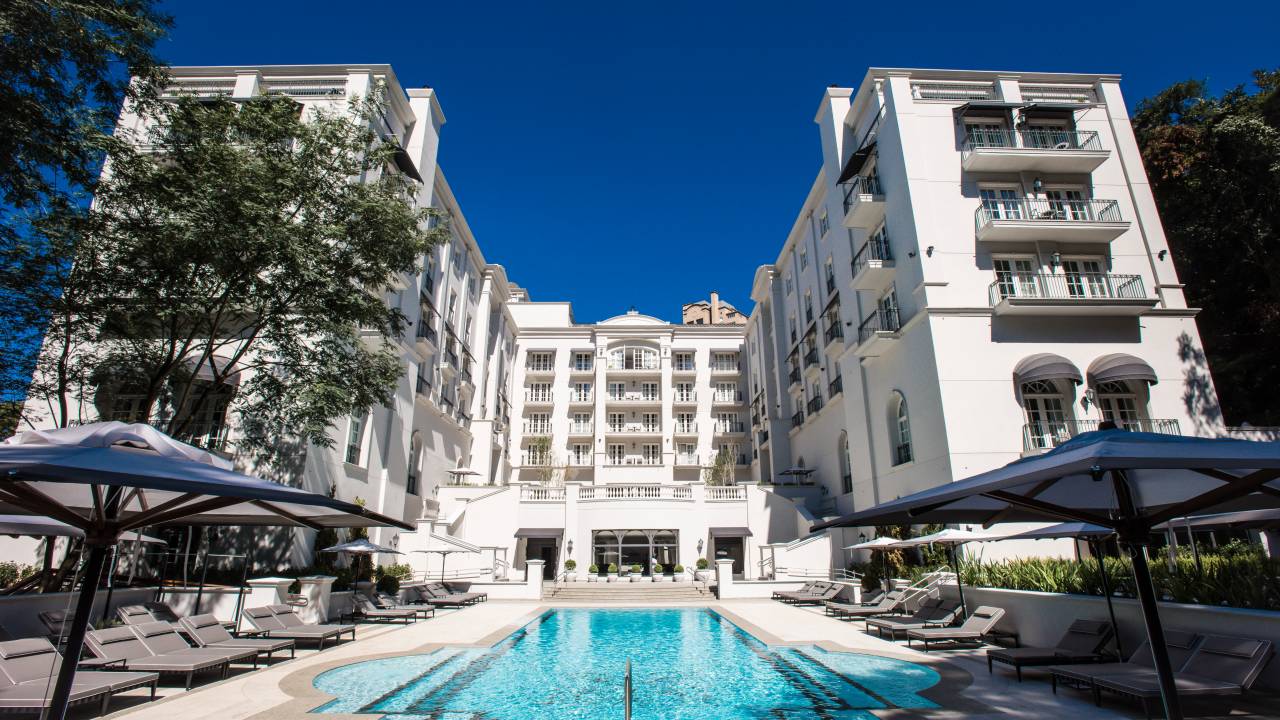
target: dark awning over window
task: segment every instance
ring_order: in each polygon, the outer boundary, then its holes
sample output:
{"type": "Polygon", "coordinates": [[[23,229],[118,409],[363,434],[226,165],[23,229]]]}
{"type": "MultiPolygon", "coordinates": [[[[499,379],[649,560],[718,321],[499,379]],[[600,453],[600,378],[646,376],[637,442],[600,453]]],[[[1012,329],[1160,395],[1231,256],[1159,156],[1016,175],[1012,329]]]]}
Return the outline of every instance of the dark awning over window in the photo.
{"type": "Polygon", "coordinates": [[[515,536],[517,538],[531,539],[560,538],[563,534],[563,529],[559,528],[521,528],[516,531],[515,536]]]}
{"type": "Polygon", "coordinates": [[[1076,110],[1088,109],[1089,105],[1061,103],[1051,103],[1040,102],[1027,105],[1022,110],[1023,115],[1056,116],[1072,116],[1076,110]]]}
{"type": "Polygon", "coordinates": [[[1066,379],[1078,384],[1082,382],[1082,376],[1077,367],[1069,360],[1061,356],[1050,353],[1039,353],[1027,357],[1018,363],[1013,372],[1015,381],[1019,384],[1036,381],[1066,379]]]}
{"type": "Polygon", "coordinates": [[[1131,355],[1118,353],[1101,356],[1089,366],[1087,373],[1090,385],[1094,385],[1105,382],[1136,380],[1156,384],[1158,380],[1155,372],[1148,363],[1131,355]]]}
{"type": "Polygon", "coordinates": [[[845,183],[859,172],[876,149],[876,141],[873,139],[854,152],[849,159],[836,183],[845,183]]]}
{"type": "Polygon", "coordinates": [[[1007,117],[1012,109],[1022,107],[1023,103],[1014,103],[1002,101],[971,101],[958,107],[954,111],[958,117],[1007,117]]]}
{"type": "Polygon", "coordinates": [[[750,529],[745,527],[709,527],[710,533],[713,538],[743,538],[752,536],[750,529]]]}
{"type": "Polygon", "coordinates": [[[425,182],[408,153],[402,148],[397,147],[393,156],[394,161],[397,167],[401,172],[420,183],[425,182]]]}

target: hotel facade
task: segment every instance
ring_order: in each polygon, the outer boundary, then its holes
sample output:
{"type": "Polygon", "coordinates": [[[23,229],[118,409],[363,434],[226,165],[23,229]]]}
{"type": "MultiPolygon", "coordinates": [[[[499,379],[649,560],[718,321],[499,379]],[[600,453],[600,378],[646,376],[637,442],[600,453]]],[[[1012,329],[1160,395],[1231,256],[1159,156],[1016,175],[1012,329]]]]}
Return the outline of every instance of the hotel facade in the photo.
{"type": "MultiPolygon", "coordinates": [[[[431,89],[402,89],[389,66],[175,67],[174,84],[185,91],[247,98],[262,92],[284,93],[303,103],[340,103],[380,83],[391,101],[386,128],[406,151],[403,171],[422,178],[417,201],[448,212],[451,237],[385,295],[413,324],[396,348],[404,369],[391,403],[332,425],[333,448],[309,446],[299,483],[419,524],[417,533],[378,529],[372,539],[401,550],[416,569],[437,571],[446,550],[451,577],[522,579],[526,559],[544,560],[547,577],[560,577],[571,559],[583,578],[590,564],[693,569],[699,558],[733,560],[733,573],[749,579],[843,568],[857,530],[809,533],[814,522],[986,470],[1046,449],[1107,419],[1134,430],[1203,435],[1223,432],[1192,309],[1185,304],[1115,76],[870,69],[859,88],[829,88],[816,114],[823,162],[779,255],[755,273],[747,323],[675,324],[629,311],[596,323],[576,323],[568,302],[535,300],[483,255],[436,161],[444,115],[431,89]]],[[[190,438],[234,457],[237,419],[224,413],[190,438]]],[[[293,564],[310,564],[311,538],[299,531],[293,564]]],[[[86,407],[85,418],[124,416],[116,407],[86,407]]]]}

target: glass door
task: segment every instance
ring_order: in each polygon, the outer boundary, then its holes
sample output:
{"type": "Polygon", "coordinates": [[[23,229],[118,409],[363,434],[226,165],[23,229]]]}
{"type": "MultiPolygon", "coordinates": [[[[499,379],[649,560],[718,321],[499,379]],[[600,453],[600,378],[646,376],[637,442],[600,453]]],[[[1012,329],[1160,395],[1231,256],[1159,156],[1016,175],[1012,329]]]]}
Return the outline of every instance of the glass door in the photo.
{"type": "Polygon", "coordinates": [[[1090,219],[1088,203],[1082,190],[1058,189],[1045,191],[1045,196],[1049,203],[1050,210],[1053,214],[1052,219],[1081,221],[1090,219]]]}
{"type": "Polygon", "coordinates": [[[1069,296],[1079,298],[1102,298],[1110,296],[1105,269],[1100,259],[1072,259],[1063,261],[1062,267],[1066,281],[1069,296]]]}
{"type": "Polygon", "coordinates": [[[993,260],[993,265],[996,273],[997,287],[1001,298],[1014,297],[1035,297],[1039,295],[1036,279],[1036,267],[1031,258],[1001,258],[993,260]]]}
{"type": "Polygon", "coordinates": [[[1027,420],[1027,439],[1029,447],[1040,449],[1050,448],[1070,437],[1067,427],[1065,405],[1062,397],[1055,385],[1049,381],[1036,381],[1023,384],[1022,389],[1023,402],[1027,420]]]}

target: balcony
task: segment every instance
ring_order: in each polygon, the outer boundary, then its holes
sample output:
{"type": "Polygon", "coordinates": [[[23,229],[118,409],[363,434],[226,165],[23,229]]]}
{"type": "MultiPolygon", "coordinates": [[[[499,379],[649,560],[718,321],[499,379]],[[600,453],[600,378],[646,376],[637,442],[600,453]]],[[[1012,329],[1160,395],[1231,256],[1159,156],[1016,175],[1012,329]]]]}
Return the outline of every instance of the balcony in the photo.
{"type": "Polygon", "coordinates": [[[822,409],[824,404],[823,399],[819,396],[815,396],[808,401],[806,407],[808,414],[811,418],[817,414],[822,409]]]}
{"type": "Polygon", "coordinates": [[[801,410],[796,412],[791,419],[791,425],[793,429],[798,428],[802,426],[804,422],[804,411],[801,410]]]}
{"type": "Polygon", "coordinates": [[[649,436],[662,435],[662,429],[660,424],[630,423],[625,423],[623,424],[608,424],[606,431],[606,435],[649,436]]]}
{"type": "Polygon", "coordinates": [[[843,392],[843,385],[842,376],[837,375],[828,385],[828,398],[834,398],[843,392]]]}
{"type": "Polygon", "coordinates": [[[981,130],[971,128],[962,148],[962,169],[973,172],[1034,172],[1080,174],[1093,172],[1110,154],[1102,146],[1097,132],[1028,127],[1012,132],[1005,130],[981,130]]]}
{"type": "Polygon", "coordinates": [[[570,405],[585,405],[593,403],[593,392],[575,392],[570,393],[569,402],[570,405]]]}
{"type": "Polygon", "coordinates": [[[870,240],[861,247],[852,262],[852,289],[870,291],[884,289],[892,280],[894,267],[894,263],[887,238],[879,237],[870,240]]]}
{"type": "Polygon", "coordinates": [[[801,383],[801,370],[797,367],[792,367],[789,372],[788,377],[789,381],[789,385],[796,385],[801,383]]]}
{"type": "Polygon", "coordinates": [[[859,341],[855,352],[861,357],[876,357],[888,349],[900,335],[901,325],[898,310],[882,310],[874,312],[862,321],[859,327],[859,341]]]}
{"type": "Polygon", "coordinates": [[[639,391],[635,392],[610,393],[605,397],[608,404],[626,404],[653,405],[661,403],[661,397],[660,393],[654,392],[646,392],[639,391]]]}
{"type": "Polygon", "coordinates": [[[570,371],[571,375],[594,374],[594,364],[591,362],[578,362],[576,361],[570,364],[570,371]]]}
{"type": "MultiPolygon", "coordinates": [[[[642,484],[644,485],[605,484],[607,485],[585,485],[579,488],[579,500],[584,501],[668,500],[685,501],[693,501],[692,488],[686,485],[642,484]]],[[[644,458],[634,457],[610,459],[610,465],[643,465],[660,464],[660,462],[646,462],[644,458]],[[613,462],[618,459],[622,462],[613,462]],[[633,460],[637,462],[627,462],[633,460]]]]}
{"type": "Polygon", "coordinates": [[[429,351],[437,347],[438,337],[436,330],[432,326],[430,320],[430,316],[424,313],[419,320],[416,330],[415,335],[416,342],[423,347],[422,350],[429,351]]]}
{"type": "Polygon", "coordinates": [[[827,317],[827,326],[824,332],[824,340],[827,347],[831,348],[833,343],[838,341],[842,344],[844,336],[841,322],[837,314],[835,318],[827,317]]]}
{"type": "Polygon", "coordinates": [[[716,422],[714,426],[714,433],[718,435],[739,435],[745,433],[746,429],[745,424],[741,422],[716,422]]]}
{"type": "Polygon", "coordinates": [[[712,405],[738,405],[743,403],[743,394],[740,390],[736,392],[716,392],[713,394],[712,405]]]}
{"type": "Polygon", "coordinates": [[[769,432],[766,430],[762,430],[757,433],[757,443],[762,446],[769,442],[769,432]]]}
{"type": "Polygon", "coordinates": [[[656,358],[649,360],[629,359],[619,362],[609,362],[606,366],[607,372],[611,374],[633,374],[642,375],[659,374],[661,370],[660,364],[656,358]]]}
{"type": "Polygon", "coordinates": [[[536,437],[549,436],[552,431],[550,423],[526,422],[523,425],[523,435],[530,437],[536,437]]]}
{"type": "Polygon", "coordinates": [[[701,463],[699,458],[697,455],[677,454],[674,462],[676,467],[701,467],[701,463]]]}
{"type": "Polygon", "coordinates": [[[571,423],[568,429],[568,435],[572,437],[592,436],[594,434],[593,423],[571,423]]]}
{"type": "Polygon", "coordinates": [[[678,405],[688,405],[697,403],[697,395],[696,391],[688,391],[686,392],[676,392],[673,398],[673,404],[678,405]]]}
{"type": "Polygon", "coordinates": [[[696,366],[694,362],[690,361],[684,362],[678,360],[673,364],[672,373],[679,375],[686,375],[696,373],[696,366]]]}
{"type": "Polygon", "coordinates": [[[878,177],[854,175],[845,185],[844,204],[845,213],[844,225],[849,228],[863,228],[872,229],[883,219],[885,199],[878,177]]]}
{"type": "Polygon", "coordinates": [[[674,429],[673,434],[677,436],[688,436],[697,435],[697,424],[693,422],[684,423],[676,422],[674,429]]]}
{"type": "MultiPolygon", "coordinates": [[[[1082,433],[1098,430],[1101,420],[1063,420],[1061,421],[1044,421],[1028,423],[1023,426],[1024,452],[1032,453],[1053,448],[1082,433]]],[[[1181,435],[1179,421],[1175,419],[1136,419],[1117,423],[1121,428],[1131,431],[1172,435],[1181,435]]]]}
{"type": "Polygon", "coordinates": [[[1116,239],[1129,228],[1130,223],[1122,219],[1117,200],[1052,200],[1041,198],[1010,198],[986,201],[975,210],[976,237],[981,242],[1028,242],[1033,241],[1099,243],[1106,243],[1116,239]]]}
{"type": "Polygon", "coordinates": [[[817,366],[819,361],[817,349],[811,344],[803,356],[804,366],[807,369],[817,366]]]}
{"type": "Polygon", "coordinates": [[[1000,277],[989,286],[989,301],[996,315],[1082,316],[1140,316],[1156,305],[1157,300],[1147,295],[1140,276],[1094,273],[1032,274],[1026,273],[1000,277]]]}
{"type": "Polygon", "coordinates": [[[424,400],[428,399],[432,390],[432,385],[428,378],[420,376],[416,377],[415,391],[416,398],[424,400]]]}
{"type": "Polygon", "coordinates": [[[554,375],[554,364],[548,359],[544,361],[538,361],[528,362],[525,367],[525,374],[529,376],[538,375],[554,375]]]}
{"type": "Polygon", "coordinates": [[[716,375],[738,374],[740,371],[739,363],[735,362],[730,363],[722,362],[717,362],[711,365],[711,374],[716,375]]]}
{"type": "Polygon", "coordinates": [[[522,485],[520,488],[520,500],[523,502],[544,502],[561,503],[565,501],[565,496],[566,492],[564,487],[551,487],[528,485],[522,485]]]}
{"type": "Polygon", "coordinates": [[[473,384],[472,364],[472,360],[469,355],[463,357],[461,367],[461,378],[464,383],[473,384]]]}
{"type": "Polygon", "coordinates": [[[553,401],[553,397],[551,392],[542,392],[526,391],[525,396],[525,405],[530,406],[552,405],[553,401]]]}

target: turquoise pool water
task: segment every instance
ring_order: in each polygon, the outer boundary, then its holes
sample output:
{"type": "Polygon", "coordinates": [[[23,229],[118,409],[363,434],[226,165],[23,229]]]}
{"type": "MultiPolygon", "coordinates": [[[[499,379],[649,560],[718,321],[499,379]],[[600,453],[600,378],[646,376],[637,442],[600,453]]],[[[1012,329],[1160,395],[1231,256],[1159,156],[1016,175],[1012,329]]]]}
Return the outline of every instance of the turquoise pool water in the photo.
{"type": "Polygon", "coordinates": [[[314,680],[315,687],[337,697],[314,711],[320,713],[358,713],[394,720],[622,720],[624,666],[629,657],[633,663],[633,720],[875,720],[869,709],[936,707],[916,693],[939,682],[938,674],[925,666],[871,655],[827,652],[815,647],[768,647],[709,610],[698,608],[665,609],[559,609],[547,613],[491,648],[445,648],[428,654],[366,661],[324,672],[314,680]]]}

